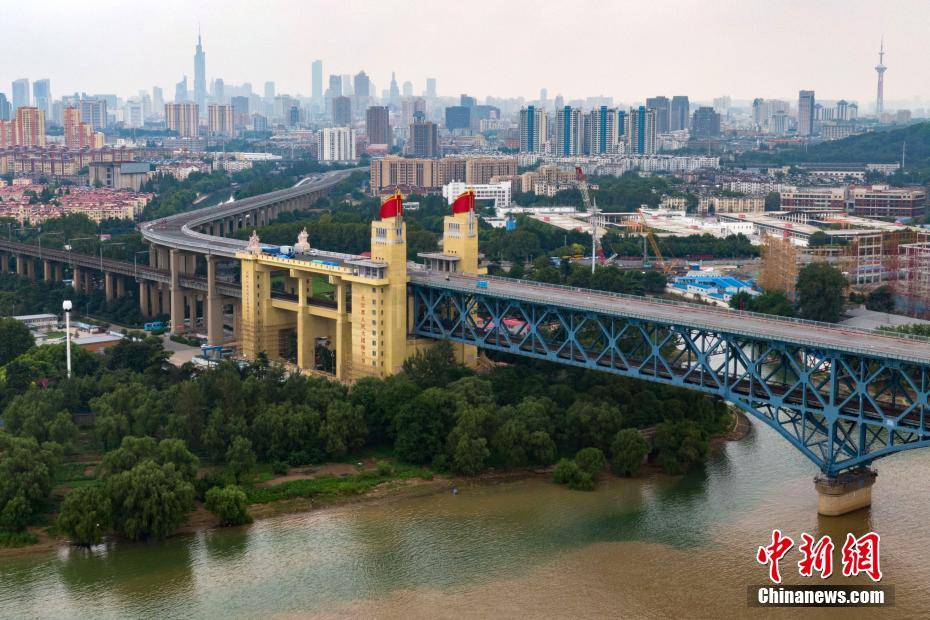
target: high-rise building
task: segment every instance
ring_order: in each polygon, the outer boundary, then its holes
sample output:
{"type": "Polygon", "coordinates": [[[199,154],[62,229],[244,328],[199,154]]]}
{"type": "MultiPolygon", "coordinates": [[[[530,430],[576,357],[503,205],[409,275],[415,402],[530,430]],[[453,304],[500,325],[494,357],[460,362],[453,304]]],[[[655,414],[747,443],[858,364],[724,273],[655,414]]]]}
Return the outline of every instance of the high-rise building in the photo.
{"type": "Polygon", "coordinates": [[[426,78],[426,87],[425,96],[428,98],[437,98],[436,82],[436,78],[426,78]]]}
{"type": "Polygon", "coordinates": [[[876,116],[880,122],[884,110],[883,107],[883,77],[887,68],[884,66],[883,59],[884,54],[883,45],[883,39],[882,37],[880,48],[880,59],[878,64],[875,68],[877,75],[877,87],[876,110],[876,116]]]}
{"type": "Polygon", "coordinates": [[[0,93],[0,120],[7,121],[11,120],[12,116],[12,106],[4,93],[0,93]]]}
{"type": "Polygon", "coordinates": [[[50,86],[50,80],[46,78],[38,80],[33,83],[33,99],[34,105],[45,113],[48,119],[51,112],[52,96],[50,86]]]}
{"type": "Polygon", "coordinates": [[[630,145],[633,153],[639,155],[653,155],[656,151],[656,130],[655,111],[647,108],[644,105],[630,111],[630,145]]]}
{"type": "Polygon", "coordinates": [[[849,103],[845,100],[842,99],[837,102],[835,112],[834,119],[838,121],[842,121],[844,122],[849,120],[848,113],[848,109],[849,103]]]}
{"type": "Polygon", "coordinates": [[[521,152],[526,152],[543,153],[548,135],[548,115],[545,109],[535,107],[531,105],[524,108],[520,111],[520,148],[521,152]]]}
{"type": "Polygon", "coordinates": [[[396,79],[395,73],[392,71],[389,94],[389,101],[391,106],[396,108],[399,104],[400,98],[400,91],[397,84],[396,79]]]}
{"type": "Polygon", "coordinates": [[[264,96],[265,100],[269,101],[273,101],[275,98],[275,83],[272,81],[267,81],[264,85],[264,96]]]}
{"type": "Polygon", "coordinates": [[[323,103],[324,99],[323,86],[323,69],[322,60],[313,60],[311,67],[311,91],[313,102],[319,106],[323,103]]]}
{"type": "Polygon", "coordinates": [[[45,116],[44,111],[35,107],[27,106],[17,108],[14,124],[14,144],[18,146],[45,146],[46,142],[45,129],[45,116]]]}
{"type": "Polygon", "coordinates": [[[80,100],[81,117],[83,121],[91,126],[96,131],[106,128],[107,124],[107,102],[103,99],[97,99],[85,98],[80,100]]]}
{"type": "Polygon", "coordinates": [[[413,97],[413,85],[411,81],[405,81],[402,88],[403,96],[406,97],[413,97]]]}
{"type": "Polygon", "coordinates": [[[30,89],[29,80],[25,78],[12,81],[12,104],[15,114],[15,110],[20,107],[25,107],[30,105],[30,89]]]}
{"type": "Polygon", "coordinates": [[[731,105],[731,97],[726,95],[713,99],[713,108],[715,111],[723,116],[729,116],[729,112],[731,105]]]}
{"type": "Polygon", "coordinates": [[[152,86],[152,109],[153,113],[158,114],[162,114],[164,107],[164,99],[163,88],[156,86],[152,86]]]}
{"type": "Polygon", "coordinates": [[[420,119],[416,119],[410,126],[410,131],[409,154],[415,157],[438,157],[440,153],[439,149],[438,134],[438,128],[436,123],[431,122],[420,119]]]}
{"type": "Polygon", "coordinates": [[[673,96],[670,107],[669,130],[672,131],[686,130],[689,128],[690,114],[690,105],[688,96],[673,96]]]}
{"type": "Polygon", "coordinates": [[[165,117],[167,130],[176,132],[179,137],[186,138],[196,138],[199,134],[199,109],[196,103],[175,103],[173,104],[165,104],[165,117]]]}
{"type": "Polygon", "coordinates": [[[268,129],[268,122],[267,117],[257,113],[253,113],[251,116],[251,130],[254,132],[266,132],[268,129]]]}
{"type": "Polygon", "coordinates": [[[617,112],[605,105],[589,112],[586,128],[586,135],[589,136],[587,152],[592,155],[610,153],[615,152],[617,143],[617,112]]]}
{"type": "Polygon", "coordinates": [[[655,96],[657,97],[647,98],[646,103],[646,107],[655,110],[656,122],[656,132],[660,134],[668,133],[670,129],[670,103],[668,98],[664,96],[655,96]]]}
{"type": "Polygon", "coordinates": [[[815,112],[815,92],[812,90],[801,90],[799,93],[798,116],[798,134],[802,136],[813,136],[815,112]]]}
{"type": "Polygon", "coordinates": [[[355,131],[348,127],[322,128],[318,135],[317,153],[319,161],[356,161],[355,131]]]}
{"type": "Polygon", "coordinates": [[[216,103],[220,104],[224,104],[226,102],[225,97],[225,84],[223,78],[216,78],[213,83],[213,97],[216,103]]]}
{"type": "Polygon", "coordinates": [[[331,99],[341,96],[343,95],[342,87],[343,81],[340,75],[331,74],[329,77],[329,87],[326,95],[331,99]]]}
{"type": "Polygon", "coordinates": [[[451,131],[471,128],[471,107],[461,106],[450,106],[445,109],[445,127],[451,131]]]}
{"type": "Polygon", "coordinates": [[[123,107],[123,117],[124,125],[129,128],[139,128],[143,127],[145,118],[144,104],[142,98],[130,98],[123,107]]]}
{"type": "Polygon", "coordinates": [[[233,122],[236,129],[243,129],[248,125],[249,119],[249,98],[244,96],[235,96],[231,98],[230,103],[233,109],[233,122]]]}
{"type": "Polygon", "coordinates": [[[391,145],[393,141],[389,121],[389,110],[387,106],[372,106],[367,109],[366,116],[366,132],[369,144],[384,144],[391,145]]]}
{"type": "Polygon", "coordinates": [[[65,144],[70,149],[74,149],[81,148],[82,144],[81,121],[80,110],[75,107],[66,107],[63,111],[63,121],[65,144]]]}
{"type": "Polygon", "coordinates": [[[691,127],[691,136],[695,138],[708,138],[720,135],[720,114],[711,107],[702,106],[697,109],[693,116],[691,127]]]}
{"type": "Polygon", "coordinates": [[[752,114],[753,124],[757,130],[761,130],[766,125],[768,118],[767,118],[765,101],[761,98],[755,98],[752,103],[752,114]]]}
{"type": "Polygon", "coordinates": [[[205,54],[202,47],[200,34],[198,31],[198,37],[196,49],[194,57],[194,99],[200,109],[204,109],[207,94],[205,68],[205,54]]]}
{"type": "Polygon", "coordinates": [[[174,103],[183,103],[189,101],[189,94],[187,80],[187,76],[185,75],[180,82],[176,84],[174,100],[174,103]]]}
{"type": "Polygon", "coordinates": [[[353,82],[354,90],[354,96],[357,98],[367,98],[371,96],[370,89],[370,81],[364,69],[354,76],[353,82]]]}
{"type": "Polygon", "coordinates": [[[338,127],[350,125],[352,121],[352,113],[351,98],[346,96],[338,96],[333,99],[332,104],[332,112],[333,124],[338,127]]]}
{"type": "Polygon", "coordinates": [[[465,107],[472,108],[476,106],[477,102],[475,97],[468,96],[467,94],[460,94],[460,106],[465,107]]]}
{"type": "Polygon", "coordinates": [[[4,120],[0,119],[0,148],[6,148],[15,146],[14,137],[15,139],[15,133],[14,128],[15,122],[10,120],[4,120]]]}
{"type": "Polygon", "coordinates": [[[235,119],[233,106],[229,104],[214,104],[208,106],[208,131],[210,135],[217,136],[230,136],[234,135],[235,119]]]}
{"type": "Polygon", "coordinates": [[[555,128],[555,155],[567,157],[581,155],[583,151],[583,143],[584,133],[583,116],[580,109],[569,106],[565,106],[556,111],[555,128]]]}

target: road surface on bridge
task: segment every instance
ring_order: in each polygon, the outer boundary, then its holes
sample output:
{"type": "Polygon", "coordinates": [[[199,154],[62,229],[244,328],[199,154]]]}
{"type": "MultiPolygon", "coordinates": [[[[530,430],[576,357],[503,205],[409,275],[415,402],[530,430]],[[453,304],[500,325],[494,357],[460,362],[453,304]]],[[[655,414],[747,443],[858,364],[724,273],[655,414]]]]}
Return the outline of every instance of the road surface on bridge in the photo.
{"type": "Polygon", "coordinates": [[[902,336],[808,321],[796,320],[680,302],[594,291],[514,279],[452,274],[416,270],[409,273],[410,281],[439,289],[443,288],[546,305],[553,305],[627,318],[635,318],[709,330],[841,351],[910,361],[926,364],[930,359],[930,339],[902,336]],[[477,280],[487,281],[487,288],[477,288],[477,280]]]}

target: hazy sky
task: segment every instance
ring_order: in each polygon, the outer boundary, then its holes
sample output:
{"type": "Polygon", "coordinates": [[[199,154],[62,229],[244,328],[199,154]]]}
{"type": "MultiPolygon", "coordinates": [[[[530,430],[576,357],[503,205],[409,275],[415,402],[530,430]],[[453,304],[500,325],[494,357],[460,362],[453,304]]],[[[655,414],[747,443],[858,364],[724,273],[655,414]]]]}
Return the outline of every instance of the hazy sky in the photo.
{"type": "Polygon", "coordinates": [[[537,97],[541,87],[567,98],[604,94],[626,103],[657,94],[686,94],[697,100],[728,94],[734,98],[771,97],[796,98],[798,89],[815,89],[818,99],[850,98],[870,106],[875,98],[875,66],[880,35],[886,38],[886,102],[897,100],[916,106],[919,98],[930,99],[930,1],[890,0],[640,0],[634,1],[559,0],[472,0],[452,2],[441,0],[163,0],[3,1],[0,38],[6,51],[0,67],[0,92],[10,93],[10,82],[18,77],[51,78],[53,97],[74,92],[131,94],[158,84],[170,100],[176,83],[185,73],[193,87],[193,55],[199,21],[202,29],[208,80],[221,76],[229,85],[250,81],[258,93],[266,80],[275,80],[278,92],[310,94],[310,61],[322,58],[325,76],[366,70],[380,91],[388,86],[391,70],[396,70],[399,84],[411,79],[416,95],[424,89],[425,77],[437,77],[439,93],[537,97]]]}

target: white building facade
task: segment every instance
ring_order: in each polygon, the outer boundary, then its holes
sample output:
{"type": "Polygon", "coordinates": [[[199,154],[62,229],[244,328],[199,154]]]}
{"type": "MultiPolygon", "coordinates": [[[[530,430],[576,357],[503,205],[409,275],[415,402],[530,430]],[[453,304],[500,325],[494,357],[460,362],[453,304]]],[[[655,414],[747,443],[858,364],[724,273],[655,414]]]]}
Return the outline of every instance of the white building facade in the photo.
{"type": "Polygon", "coordinates": [[[356,137],[354,129],[346,127],[322,128],[318,135],[318,161],[325,161],[340,162],[347,161],[356,161],[356,137]]]}
{"type": "Polygon", "coordinates": [[[494,205],[495,209],[507,207],[511,204],[512,191],[511,188],[511,181],[501,181],[503,182],[488,184],[467,184],[463,182],[452,182],[443,186],[442,190],[442,194],[447,200],[450,205],[454,202],[457,197],[470,188],[475,191],[475,196],[477,200],[494,200],[494,205]]]}

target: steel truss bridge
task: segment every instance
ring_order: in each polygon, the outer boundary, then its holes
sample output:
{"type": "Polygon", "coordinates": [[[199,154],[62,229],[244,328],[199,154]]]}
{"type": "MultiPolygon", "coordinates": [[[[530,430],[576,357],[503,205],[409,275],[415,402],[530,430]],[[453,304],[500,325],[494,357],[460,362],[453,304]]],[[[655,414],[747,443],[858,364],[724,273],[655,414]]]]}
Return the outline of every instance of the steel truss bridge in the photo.
{"type": "Polygon", "coordinates": [[[776,430],[829,476],[867,465],[882,456],[930,444],[930,339],[902,338],[868,331],[699,306],[499,278],[483,278],[487,288],[478,288],[476,277],[411,273],[413,335],[472,344],[478,347],[692,389],[730,401],[776,430]]]}

